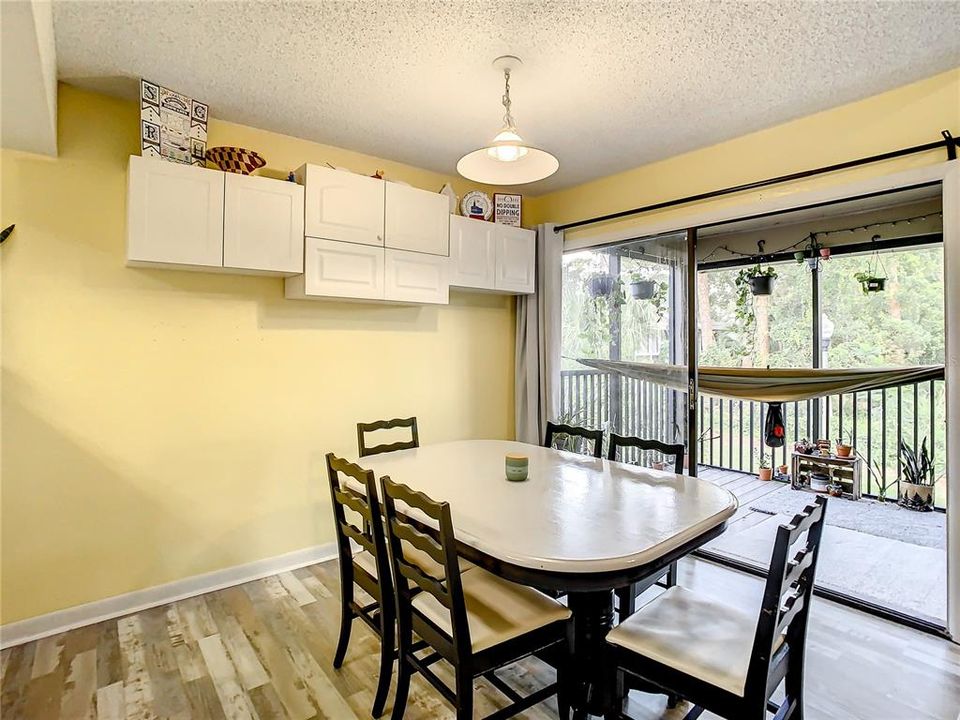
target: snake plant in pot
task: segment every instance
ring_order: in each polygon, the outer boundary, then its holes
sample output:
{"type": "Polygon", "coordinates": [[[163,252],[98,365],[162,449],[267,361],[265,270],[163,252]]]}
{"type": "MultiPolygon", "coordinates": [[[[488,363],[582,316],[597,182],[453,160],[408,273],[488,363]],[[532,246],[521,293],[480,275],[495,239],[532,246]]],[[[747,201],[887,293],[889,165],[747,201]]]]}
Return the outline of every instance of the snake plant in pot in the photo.
{"type": "Polygon", "coordinates": [[[932,510],[934,506],[934,490],[937,480],[934,473],[934,464],[932,456],[927,447],[927,439],[925,436],[919,454],[905,442],[901,440],[899,447],[900,462],[902,466],[899,495],[899,504],[904,507],[915,510],[924,511],[932,510]]]}

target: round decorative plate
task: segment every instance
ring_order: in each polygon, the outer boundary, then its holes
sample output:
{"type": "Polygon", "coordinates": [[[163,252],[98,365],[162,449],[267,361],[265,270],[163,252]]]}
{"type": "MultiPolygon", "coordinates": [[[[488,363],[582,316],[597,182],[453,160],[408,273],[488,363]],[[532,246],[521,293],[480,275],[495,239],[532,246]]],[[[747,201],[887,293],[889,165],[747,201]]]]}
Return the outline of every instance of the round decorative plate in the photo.
{"type": "Polygon", "coordinates": [[[264,158],[256,152],[237,147],[220,146],[207,149],[205,159],[214,164],[222,171],[249,175],[255,170],[265,166],[266,162],[264,158]]]}
{"type": "Polygon", "coordinates": [[[489,195],[481,191],[471,191],[466,194],[461,203],[461,214],[466,217],[481,218],[488,221],[491,219],[493,212],[493,202],[489,195]]]}

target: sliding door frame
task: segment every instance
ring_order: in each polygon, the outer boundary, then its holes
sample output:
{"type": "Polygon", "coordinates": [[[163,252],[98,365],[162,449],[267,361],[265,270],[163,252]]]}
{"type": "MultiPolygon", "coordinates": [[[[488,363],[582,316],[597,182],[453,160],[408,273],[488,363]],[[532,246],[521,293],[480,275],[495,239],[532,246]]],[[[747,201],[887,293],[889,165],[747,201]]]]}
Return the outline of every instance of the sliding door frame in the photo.
{"type": "MultiPolygon", "coordinates": [[[[717,207],[690,207],[688,212],[672,212],[665,218],[656,217],[609,224],[610,229],[588,234],[584,233],[565,241],[565,251],[614,245],[633,239],[669,233],[686,232],[688,239],[688,277],[698,269],[689,257],[691,244],[695,255],[697,228],[832,204],[851,199],[876,196],[903,189],[940,185],[943,214],[943,254],[945,326],[945,373],[946,417],[960,418],[960,160],[949,160],[941,163],[862,180],[841,182],[822,189],[800,191],[771,198],[749,199],[738,205],[717,207]]],[[[947,425],[946,481],[947,500],[947,633],[955,639],[960,639],[960,422],[947,425]]],[[[687,341],[693,349],[687,349],[689,383],[688,416],[693,421],[688,425],[691,457],[690,465],[694,468],[696,413],[689,410],[697,403],[696,322],[690,322],[688,313],[687,341]]],[[[695,310],[695,280],[688,288],[688,301],[695,310]]]]}

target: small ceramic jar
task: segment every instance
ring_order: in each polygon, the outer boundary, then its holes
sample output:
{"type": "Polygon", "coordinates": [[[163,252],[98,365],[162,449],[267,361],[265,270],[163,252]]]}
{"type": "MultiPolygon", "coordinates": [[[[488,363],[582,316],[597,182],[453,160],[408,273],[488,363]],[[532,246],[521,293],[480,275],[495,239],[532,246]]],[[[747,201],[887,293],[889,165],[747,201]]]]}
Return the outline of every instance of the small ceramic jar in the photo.
{"type": "Polygon", "coordinates": [[[525,481],[528,477],[529,458],[525,455],[514,453],[507,453],[505,459],[505,468],[506,478],[511,481],[525,481]]]}

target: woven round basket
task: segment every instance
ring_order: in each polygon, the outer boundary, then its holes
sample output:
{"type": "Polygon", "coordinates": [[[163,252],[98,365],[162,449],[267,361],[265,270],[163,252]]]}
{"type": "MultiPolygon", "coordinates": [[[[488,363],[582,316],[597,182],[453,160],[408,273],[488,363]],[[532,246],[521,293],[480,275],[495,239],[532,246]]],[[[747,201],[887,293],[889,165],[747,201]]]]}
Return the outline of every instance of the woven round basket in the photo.
{"type": "Polygon", "coordinates": [[[260,168],[265,166],[266,162],[264,158],[256,152],[237,147],[220,146],[208,149],[205,154],[205,159],[223,171],[247,175],[260,168]]]}

